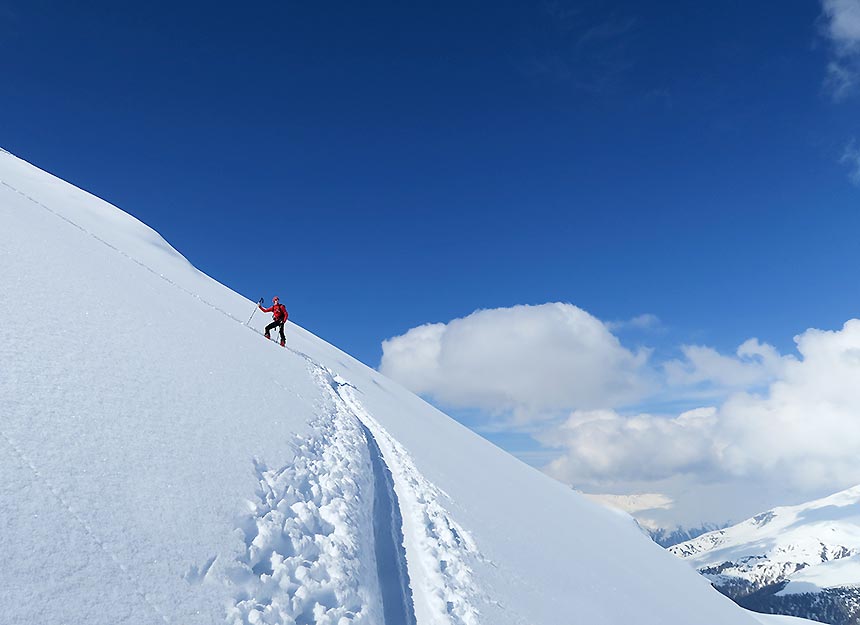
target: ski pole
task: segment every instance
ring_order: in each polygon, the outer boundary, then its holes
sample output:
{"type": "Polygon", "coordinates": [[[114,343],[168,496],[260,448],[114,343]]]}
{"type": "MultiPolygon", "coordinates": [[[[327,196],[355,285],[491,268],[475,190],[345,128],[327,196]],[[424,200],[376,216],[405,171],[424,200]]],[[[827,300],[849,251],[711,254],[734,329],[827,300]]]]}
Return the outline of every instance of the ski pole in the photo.
{"type": "MultiPolygon", "coordinates": [[[[251,315],[245,325],[249,325],[252,318],[257,309],[257,307],[255,307],[252,312],[251,315]]],[[[260,298],[259,303],[258,301],[258,306],[261,306],[263,302],[263,298],[260,298]]]]}

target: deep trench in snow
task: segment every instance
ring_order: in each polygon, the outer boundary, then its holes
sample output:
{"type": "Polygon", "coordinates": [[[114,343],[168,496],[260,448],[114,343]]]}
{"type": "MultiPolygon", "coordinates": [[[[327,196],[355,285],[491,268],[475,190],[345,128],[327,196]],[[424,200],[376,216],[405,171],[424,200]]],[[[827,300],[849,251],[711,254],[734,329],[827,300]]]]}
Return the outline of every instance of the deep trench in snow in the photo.
{"type": "Polygon", "coordinates": [[[381,451],[369,429],[361,422],[361,428],[367,441],[373,473],[374,489],[373,515],[375,551],[385,621],[386,625],[415,625],[416,621],[406,562],[406,557],[402,527],[402,517],[390,470],[386,464],[381,451]]]}

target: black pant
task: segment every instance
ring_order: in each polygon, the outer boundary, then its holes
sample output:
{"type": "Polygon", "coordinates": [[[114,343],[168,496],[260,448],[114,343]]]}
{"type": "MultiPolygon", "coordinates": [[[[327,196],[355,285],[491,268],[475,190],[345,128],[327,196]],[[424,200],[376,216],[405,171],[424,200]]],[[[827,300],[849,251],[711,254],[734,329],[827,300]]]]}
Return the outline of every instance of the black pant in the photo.
{"type": "Polygon", "coordinates": [[[276,320],[266,326],[265,331],[265,336],[269,337],[270,330],[271,330],[277,327],[279,329],[281,342],[285,342],[284,326],[285,320],[276,320]]]}

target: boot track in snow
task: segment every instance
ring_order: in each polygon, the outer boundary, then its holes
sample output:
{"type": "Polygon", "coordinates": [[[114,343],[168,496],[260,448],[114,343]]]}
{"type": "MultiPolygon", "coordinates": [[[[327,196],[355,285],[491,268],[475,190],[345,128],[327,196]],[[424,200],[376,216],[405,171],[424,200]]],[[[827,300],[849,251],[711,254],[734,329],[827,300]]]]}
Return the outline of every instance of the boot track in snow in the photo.
{"type": "Polygon", "coordinates": [[[231,624],[343,625],[350,622],[371,625],[478,624],[471,594],[471,573],[465,558],[478,554],[472,541],[436,501],[440,493],[420,475],[405,452],[358,403],[352,386],[303,355],[325,394],[323,410],[310,435],[295,440],[295,458],[289,465],[274,470],[256,461],[260,489],[240,527],[246,538],[247,551],[227,572],[235,596],[227,615],[231,624]],[[411,548],[413,561],[406,562],[411,548]]]}

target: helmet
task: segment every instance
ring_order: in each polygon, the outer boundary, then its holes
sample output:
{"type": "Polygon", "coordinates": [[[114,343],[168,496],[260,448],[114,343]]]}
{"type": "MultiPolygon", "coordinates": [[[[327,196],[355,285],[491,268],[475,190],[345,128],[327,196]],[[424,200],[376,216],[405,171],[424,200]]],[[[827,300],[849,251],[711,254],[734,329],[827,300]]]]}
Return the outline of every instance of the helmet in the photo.
{"type": "Polygon", "coordinates": [[[274,298],[273,296],[273,302],[279,302],[279,297],[275,296],[274,298]]]}

